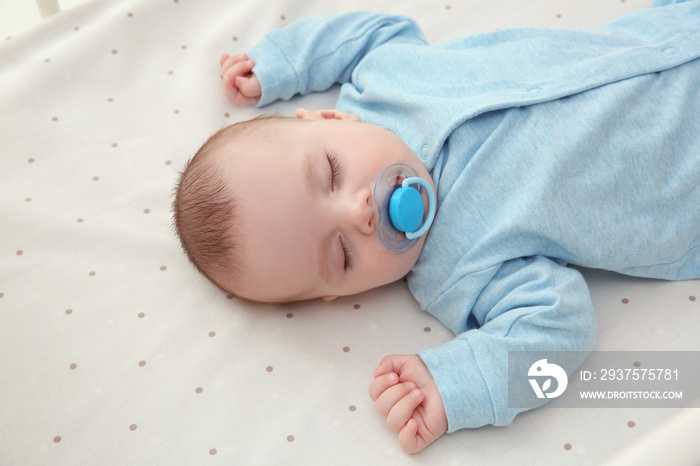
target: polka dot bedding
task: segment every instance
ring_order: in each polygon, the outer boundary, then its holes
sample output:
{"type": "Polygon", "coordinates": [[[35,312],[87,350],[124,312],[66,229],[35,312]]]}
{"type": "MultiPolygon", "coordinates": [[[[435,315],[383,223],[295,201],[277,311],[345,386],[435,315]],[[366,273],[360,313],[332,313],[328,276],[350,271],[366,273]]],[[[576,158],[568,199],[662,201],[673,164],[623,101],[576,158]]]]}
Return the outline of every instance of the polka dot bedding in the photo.
{"type": "MultiPolygon", "coordinates": [[[[0,333],[0,465],[153,464],[519,464],[526,458],[538,464],[597,464],[649,432],[675,412],[671,409],[542,409],[522,414],[508,428],[489,427],[447,435],[415,457],[404,454],[366,393],[376,364],[388,353],[413,353],[448,341],[453,337],[440,323],[419,308],[402,281],[353,297],[281,306],[251,305],[221,293],[193,270],[181,252],[171,227],[171,193],[179,170],[208,136],[224,125],[259,115],[259,109],[232,107],[222,93],[217,60],[222,52],[242,52],[260,40],[266,31],[308,16],[363,9],[414,16],[432,44],[471,33],[517,26],[568,28],[594,27],[627,12],[649,7],[649,0],[447,2],[362,0],[328,2],[195,0],[124,1],[92,1],[45,19],[38,26],[0,38],[0,333]]],[[[600,328],[597,350],[700,350],[700,286],[697,281],[672,283],[632,278],[586,269],[600,328]]],[[[339,91],[335,89],[273,105],[264,112],[292,115],[296,107],[331,108],[339,91]]]]}

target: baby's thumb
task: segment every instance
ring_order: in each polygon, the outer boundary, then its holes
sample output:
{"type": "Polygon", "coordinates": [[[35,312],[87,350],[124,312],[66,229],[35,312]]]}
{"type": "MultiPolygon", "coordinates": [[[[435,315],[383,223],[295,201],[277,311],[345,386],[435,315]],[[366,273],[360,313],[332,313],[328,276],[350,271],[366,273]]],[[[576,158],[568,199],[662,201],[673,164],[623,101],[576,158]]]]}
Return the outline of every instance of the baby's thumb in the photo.
{"type": "Polygon", "coordinates": [[[399,433],[399,443],[401,447],[405,452],[410,454],[418,452],[424,448],[423,441],[418,436],[418,425],[416,419],[410,419],[399,433]]]}
{"type": "Polygon", "coordinates": [[[253,79],[239,76],[235,78],[235,85],[242,94],[247,97],[256,97],[260,96],[260,87],[256,80],[253,79]]]}

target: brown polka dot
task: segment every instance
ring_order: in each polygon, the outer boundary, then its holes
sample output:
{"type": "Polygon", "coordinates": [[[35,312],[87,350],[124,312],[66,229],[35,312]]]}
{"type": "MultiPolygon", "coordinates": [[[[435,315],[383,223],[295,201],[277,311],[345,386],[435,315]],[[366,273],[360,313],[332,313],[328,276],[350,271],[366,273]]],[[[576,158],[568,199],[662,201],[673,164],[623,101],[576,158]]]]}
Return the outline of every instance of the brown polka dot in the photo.
{"type": "Polygon", "coordinates": [[[99,177],[97,176],[93,176],[92,180],[94,181],[98,181],[99,179],[99,177]]]}
{"type": "Polygon", "coordinates": [[[172,69],[171,71],[170,69],[167,73],[168,75],[172,75],[173,73],[172,69]]]}
{"type": "Polygon", "coordinates": [[[556,17],[557,19],[561,19],[562,17],[562,15],[561,14],[557,14],[556,17]]]}
{"type": "Polygon", "coordinates": [[[350,348],[346,346],[347,347],[343,347],[343,352],[349,352],[350,350],[350,348]]]}
{"type": "Polygon", "coordinates": [[[637,425],[636,424],[634,421],[630,421],[627,423],[628,427],[633,428],[637,425]]]}
{"type": "Polygon", "coordinates": [[[691,295],[690,297],[689,295],[689,300],[693,302],[696,301],[696,297],[691,295]]]}
{"type": "Polygon", "coordinates": [[[629,302],[630,301],[626,298],[623,298],[621,302],[624,304],[628,304],[629,302]]]}
{"type": "Polygon", "coordinates": [[[232,294],[227,294],[226,296],[227,300],[228,298],[229,300],[234,298],[234,295],[232,294]]]}
{"type": "Polygon", "coordinates": [[[116,148],[118,147],[118,143],[112,143],[111,146],[112,148],[116,148]]]}
{"type": "Polygon", "coordinates": [[[133,13],[132,12],[128,12],[127,15],[129,17],[133,17],[133,13]]]}
{"type": "Polygon", "coordinates": [[[354,405],[350,405],[349,408],[349,410],[354,412],[355,410],[356,412],[356,406],[354,405]]]}
{"type": "Polygon", "coordinates": [[[74,29],[76,31],[78,31],[80,29],[79,26],[75,26],[74,29]]]}
{"type": "Polygon", "coordinates": [[[640,367],[641,365],[642,364],[638,361],[635,361],[633,364],[634,367],[640,367]]]}
{"type": "Polygon", "coordinates": [[[111,53],[113,54],[117,54],[118,53],[117,49],[112,49],[111,53]]]}
{"type": "Polygon", "coordinates": [[[293,442],[295,439],[296,438],[292,435],[288,435],[290,436],[287,436],[287,441],[289,442],[293,442]]]}
{"type": "Polygon", "coordinates": [[[451,9],[451,5],[446,5],[446,9],[449,10],[451,9]]]}
{"type": "Polygon", "coordinates": [[[284,15],[280,15],[280,19],[284,21],[285,19],[286,21],[286,16],[284,15]]]}
{"type": "Polygon", "coordinates": [[[195,390],[195,392],[199,394],[203,392],[203,389],[201,387],[197,387],[195,390]]]}
{"type": "Polygon", "coordinates": [[[28,161],[28,163],[34,163],[35,159],[33,158],[29,158],[28,161]]]}
{"type": "Polygon", "coordinates": [[[271,366],[267,366],[266,369],[267,372],[271,372],[273,371],[273,367],[271,366]]]}
{"type": "Polygon", "coordinates": [[[129,426],[129,430],[131,431],[135,431],[137,429],[137,425],[136,424],[132,424],[129,426]]]}
{"type": "Polygon", "coordinates": [[[52,116],[52,121],[58,121],[58,117],[54,116],[53,118],[52,116]]]}
{"type": "Polygon", "coordinates": [[[85,220],[82,218],[78,218],[77,221],[79,223],[81,223],[85,220]]]}
{"type": "MultiPolygon", "coordinates": [[[[211,454],[212,456],[217,454],[217,450],[215,449],[210,449],[209,452],[210,456],[211,454]]],[[[177,3],[177,0],[175,0],[175,3],[177,3]]]]}
{"type": "Polygon", "coordinates": [[[30,202],[33,200],[30,198],[25,198],[25,202],[30,202]]]}
{"type": "Polygon", "coordinates": [[[167,267],[163,265],[163,266],[160,267],[161,272],[162,271],[166,271],[167,269],[167,267]]]}
{"type": "Polygon", "coordinates": [[[230,116],[230,114],[228,113],[224,113],[224,116],[227,118],[231,117],[230,116]]]}
{"type": "Polygon", "coordinates": [[[62,438],[60,436],[56,436],[53,438],[53,442],[56,443],[57,443],[61,442],[62,438]]]}
{"type": "Polygon", "coordinates": [[[567,442],[564,446],[564,449],[568,451],[572,449],[572,445],[568,443],[567,442]]]}
{"type": "Polygon", "coordinates": [[[89,277],[90,275],[91,277],[96,275],[96,272],[94,271],[90,271],[89,273],[89,277]]]}
{"type": "Polygon", "coordinates": [[[429,327],[425,327],[424,330],[424,332],[429,333],[427,332],[431,332],[431,328],[429,327]]]}
{"type": "Polygon", "coordinates": [[[6,36],[5,40],[6,39],[7,40],[11,40],[11,36],[6,36]]]}
{"type": "Polygon", "coordinates": [[[353,308],[356,310],[360,309],[361,307],[361,305],[359,304],[354,304],[353,308]]]}
{"type": "Polygon", "coordinates": [[[0,291],[0,298],[3,298],[4,297],[4,293],[1,293],[0,291]]]}
{"type": "Polygon", "coordinates": [[[146,315],[142,312],[138,314],[137,317],[140,318],[144,318],[145,316],[146,315]]]}
{"type": "Polygon", "coordinates": [[[174,114],[179,114],[179,109],[175,109],[174,112],[174,114]]]}
{"type": "Polygon", "coordinates": [[[144,214],[148,214],[150,213],[150,209],[147,208],[143,210],[144,214]]]}
{"type": "Polygon", "coordinates": [[[166,160],[165,163],[165,165],[170,165],[173,163],[169,160],[166,160]]]}
{"type": "Polygon", "coordinates": [[[71,363],[69,367],[71,370],[75,370],[77,368],[77,364],[73,363],[72,364],[71,363]]]}
{"type": "Polygon", "coordinates": [[[107,102],[111,103],[112,101],[113,103],[114,99],[110,97],[111,98],[107,98],[107,102]]]}
{"type": "Polygon", "coordinates": [[[143,360],[138,363],[138,364],[140,367],[144,367],[146,365],[146,361],[143,361],[143,360]]]}
{"type": "Polygon", "coordinates": [[[294,314],[292,313],[287,313],[286,316],[288,318],[293,318],[294,316],[294,314]]]}
{"type": "Polygon", "coordinates": [[[46,63],[50,62],[50,60],[51,59],[47,58],[43,61],[46,63]]]}
{"type": "Polygon", "coordinates": [[[73,310],[72,312],[72,309],[66,309],[65,312],[66,315],[68,315],[72,314],[73,310]]]}
{"type": "Polygon", "coordinates": [[[18,250],[17,252],[16,250],[16,255],[19,256],[23,255],[23,251],[22,250],[18,250]]]}
{"type": "Polygon", "coordinates": [[[233,41],[237,41],[238,40],[237,36],[233,36],[232,39],[233,41]]]}
{"type": "Polygon", "coordinates": [[[184,50],[188,47],[186,45],[182,45],[181,48],[182,49],[184,50]]]}

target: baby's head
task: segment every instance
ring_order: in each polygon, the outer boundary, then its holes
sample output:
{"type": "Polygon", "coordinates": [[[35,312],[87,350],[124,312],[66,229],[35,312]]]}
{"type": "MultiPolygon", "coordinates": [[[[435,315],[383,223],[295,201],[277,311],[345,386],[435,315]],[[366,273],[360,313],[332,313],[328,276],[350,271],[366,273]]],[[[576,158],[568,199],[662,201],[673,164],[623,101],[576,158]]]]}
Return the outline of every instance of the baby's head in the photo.
{"type": "Polygon", "coordinates": [[[425,241],[424,234],[409,251],[397,254],[387,251],[377,238],[378,209],[372,197],[378,175],[390,164],[400,162],[410,166],[434,187],[428,172],[413,151],[393,133],[381,127],[360,122],[356,116],[333,111],[310,112],[300,108],[296,117],[263,117],[234,124],[221,130],[209,139],[186,166],[177,185],[173,206],[175,227],[187,256],[198,270],[221,289],[245,300],[260,302],[286,302],[317,298],[332,299],[338,296],[354,294],[392,282],[404,276],[416,262],[425,241]]]}

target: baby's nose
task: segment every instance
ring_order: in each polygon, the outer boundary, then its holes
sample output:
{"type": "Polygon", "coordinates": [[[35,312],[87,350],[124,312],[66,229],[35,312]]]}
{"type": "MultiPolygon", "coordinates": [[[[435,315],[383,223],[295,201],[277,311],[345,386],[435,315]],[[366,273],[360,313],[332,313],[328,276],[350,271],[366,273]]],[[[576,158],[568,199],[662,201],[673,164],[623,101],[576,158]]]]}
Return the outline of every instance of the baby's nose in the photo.
{"type": "Polygon", "coordinates": [[[373,199],[371,191],[367,190],[363,190],[357,194],[350,207],[349,217],[354,227],[363,234],[368,235],[375,234],[379,217],[379,213],[373,199]]]}

